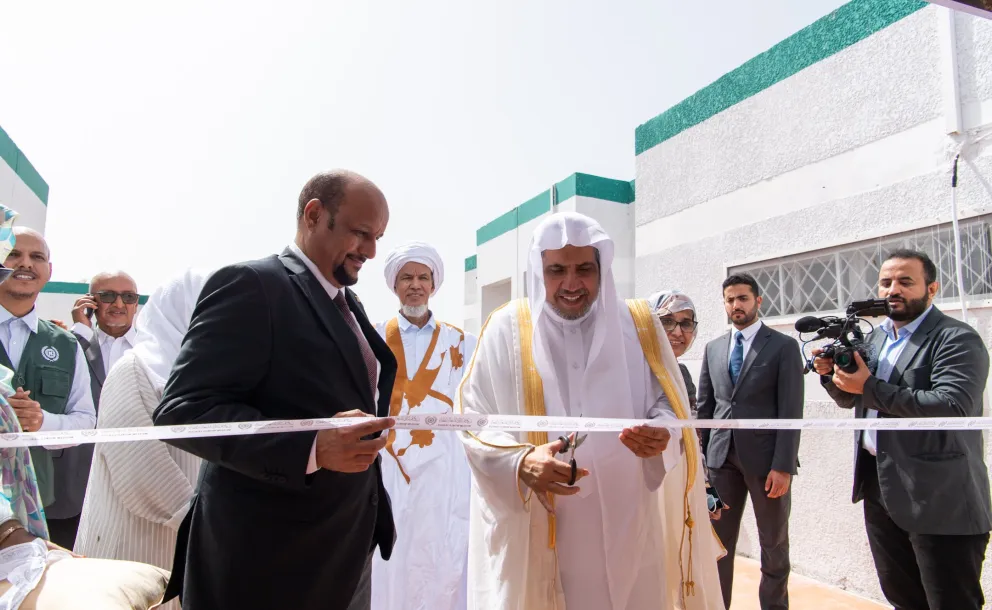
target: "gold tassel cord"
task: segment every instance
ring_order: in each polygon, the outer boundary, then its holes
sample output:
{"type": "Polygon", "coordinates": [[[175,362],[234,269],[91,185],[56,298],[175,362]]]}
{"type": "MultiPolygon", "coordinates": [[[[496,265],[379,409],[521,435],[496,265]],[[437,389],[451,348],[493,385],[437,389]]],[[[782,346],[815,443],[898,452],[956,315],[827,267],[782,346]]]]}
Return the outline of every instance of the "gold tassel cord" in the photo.
{"type": "MultiPolygon", "coordinates": [[[[633,319],[642,350],[652,371],[662,388],[674,412],[679,419],[689,419],[689,414],[681,400],[661,358],[661,347],[654,315],[647,301],[642,299],[632,299],[627,301],[627,305],[633,319]]],[[[697,437],[691,428],[682,428],[682,435],[685,453],[687,475],[683,495],[684,517],[682,539],[680,543],[679,560],[683,583],[682,589],[685,595],[694,595],[695,591],[692,573],[692,537],[695,524],[692,514],[690,502],[690,492],[698,474],[699,462],[697,437]],[[688,548],[688,569],[684,566],[683,558],[686,541],[688,548]]]]}

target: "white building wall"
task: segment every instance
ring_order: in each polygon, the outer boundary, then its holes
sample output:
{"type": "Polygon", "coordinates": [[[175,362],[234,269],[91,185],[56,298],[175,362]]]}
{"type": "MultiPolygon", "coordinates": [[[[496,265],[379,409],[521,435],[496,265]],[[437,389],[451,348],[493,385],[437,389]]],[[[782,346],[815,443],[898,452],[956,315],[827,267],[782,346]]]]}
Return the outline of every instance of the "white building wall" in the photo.
{"type": "MultiPolygon", "coordinates": [[[[636,244],[636,292],[641,297],[661,288],[679,288],[695,299],[701,323],[698,340],[684,360],[697,377],[704,344],[728,331],[719,286],[729,267],[887,235],[950,220],[950,170],[954,154],[962,152],[957,204],[964,216],[992,212],[992,65],[992,22],[963,15],[953,16],[963,134],[947,134],[950,90],[943,82],[951,61],[950,48],[939,34],[949,15],[944,8],[928,7],[643,152],[637,159],[636,244]]],[[[795,479],[790,538],[794,571],[881,600],[864,529],[861,505],[852,505],[853,437],[850,433],[804,432],[800,452],[801,470],[795,479]]],[[[807,380],[806,418],[851,417],[831,403],[812,375],[807,380]]],[[[987,302],[974,302],[968,318],[992,346],[992,310],[987,302]]],[[[759,552],[753,515],[747,511],[738,552],[757,558],[759,552]]],[[[793,335],[793,317],[766,321],[773,327],[793,335]]],[[[986,570],[982,584],[987,597],[992,595],[992,571],[986,570]]],[[[943,308],[956,316],[954,303],[943,308]]]]}

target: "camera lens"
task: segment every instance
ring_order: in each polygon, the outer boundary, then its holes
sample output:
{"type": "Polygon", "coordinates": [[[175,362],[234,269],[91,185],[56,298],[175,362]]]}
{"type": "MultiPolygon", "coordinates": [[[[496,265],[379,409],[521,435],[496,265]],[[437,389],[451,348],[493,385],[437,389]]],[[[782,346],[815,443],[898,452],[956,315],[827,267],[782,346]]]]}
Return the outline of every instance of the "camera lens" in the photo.
{"type": "Polygon", "coordinates": [[[851,352],[847,351],[841,351],[836,354],[834,358],[836,364],[842,368],[849,366],[853,364],[854,360],[851,352]]]}

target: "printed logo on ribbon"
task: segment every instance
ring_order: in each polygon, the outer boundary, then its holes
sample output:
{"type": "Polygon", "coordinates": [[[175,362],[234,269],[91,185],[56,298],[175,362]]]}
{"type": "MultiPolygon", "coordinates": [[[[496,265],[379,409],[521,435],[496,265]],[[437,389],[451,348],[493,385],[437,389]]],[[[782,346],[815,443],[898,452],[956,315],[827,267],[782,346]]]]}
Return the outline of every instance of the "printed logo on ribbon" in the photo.
{"type": "Polygon", "coordinates": [[[238,428],[246,430],[251,428],[253,424],[247,423],[240,423],[242,424],[238,424],[238,428]]]}
{"type": "Polygon", "coordinates": [[[432,415],[424,418],[424,423],[429,426],[434,426],[437,422],[437,417],[436,417],[432,415]]]}
{"type": "Polygon", "coordinates": [[[44,359],[50,362],[56,362],[59,358],[59,353],[57,349],[52,346],[46,346],[41,349],[41,354],[44,359]]]}
{"type": "Polygon", "coordinates": [[[0,439],[8,441],[12,441],[18,439],[19,435],[15,433],[3,433],[5,434],[0,434],[0,439]]]}
{"type": "Polygon", "coordinates": [[[84,430],[83,432],[82,430],[82,435],[88,437],[96,436],[98,434],[97,430],[84,430]]]}
{"type": "Polygon", "coordinates": [[[594,428],[596,427],[596,423],[592,421],[589,421],[585,423],[585,428],[590,429],[594,428]]]}
{"type": "Polygon", "coordinates": [[[174,426],[170,428],[170,430],[176,433],[180,433],[186,430],[185,426],[174,426]]]}
{"type": "Polygon", "coordinates": [[[540,420],[536,423],[537,427],[542,428],[544,428],[548,426],[548,421],[543,419],[541,420],[540,420]]]}
{"type": "Polygon", "coordinates": [[[477,421],[477,425],[481,428],[487,427],[489,423],[489,422],[488,418],[484,417],[480,417],[477,421]]]}
{"type": "Polygon", "coordinates": [[[313,426],[314,422],[313,420],[304,420],[300,422],[300,426],[303,427],[309,427],[313,426]]]}

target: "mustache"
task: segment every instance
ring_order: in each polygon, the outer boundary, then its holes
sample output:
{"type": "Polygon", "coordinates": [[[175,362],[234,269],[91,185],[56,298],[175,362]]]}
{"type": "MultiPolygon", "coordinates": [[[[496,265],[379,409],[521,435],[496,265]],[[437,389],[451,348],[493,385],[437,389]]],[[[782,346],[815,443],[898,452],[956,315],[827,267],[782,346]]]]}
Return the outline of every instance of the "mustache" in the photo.
{"type": "Polygon", "coordinates": [[[347,254],[346,257],[363,263],[366,262],[368,257],[358,254],[347,254]]]}
{"type": "Polygon", "coordinates": [[[581,289],[577,291],[560,290],[555,293],[559,296],[567,296],[571,297],[588,295],[588,291],[584,289],[581,289]]]}

